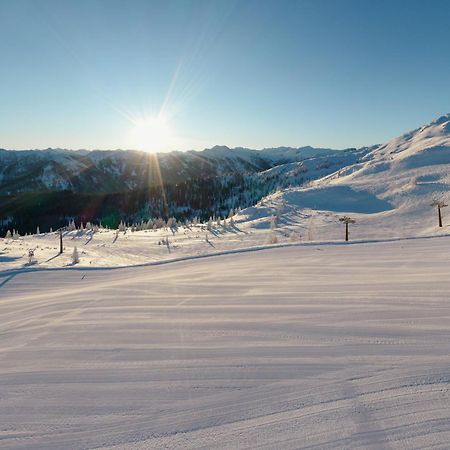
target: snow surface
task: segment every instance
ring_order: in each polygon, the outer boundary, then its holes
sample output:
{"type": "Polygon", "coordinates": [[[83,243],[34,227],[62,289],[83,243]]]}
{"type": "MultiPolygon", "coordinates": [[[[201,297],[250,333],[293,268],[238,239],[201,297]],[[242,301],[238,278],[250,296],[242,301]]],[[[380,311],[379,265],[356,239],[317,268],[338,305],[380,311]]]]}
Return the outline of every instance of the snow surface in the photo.
{"type": "Polygon", "coordinates": [[[71,254],[76,246],[80,255],[80,263],[75,267],[111,267],[150,264],[156,262],[183,259],[215,253],[234,251],[268,245],[271,235],[275,234],[280,243],[300,242],[301,234],[289,230],[280,228],[271,233],[269,219],[266,217],[254,227],[254,223],[229,225],[214,225],[209,232],[206,225],[194,225],[187,227],[180,227],[174,234],[167,228],[152,230],[118,232],[114,230],[100,229],[97,233],[90,230],[79,230],[63,233],[64,254],[59,255],[59,232],[25,236],[16,239],[0,239],[0,270],[38,270],[44,268],[72,268],[71,254]],[[34,252],[34,263],[29,265],[28,252],[31,248],[34,252]],[[169,239],[169,246],[162,242],[169,239]]]}
{"type": "MultiPolygon", "coordinates": [[[[64,253],[58,256],[58,234],[51,233],[0,240],[0,447],[36,449],[240,448],[377,449],[447,448],[450,437],[450,345],[449,212],[444,208],[444,228],[437,227],[437,215],[430,202],[448,197],[450,182],[450,114],[388,143],[360,152],[356,162],[307,185],[279,191],[233,217],[235,224],[181,227],[174,235],[167,229],[126,232],[81,230],[64,233],[64,253]],[[351,244],[344,244],[341,215],[349,215],[357,221],[350,226],[351,244]],[[70,255],[76,245],[81,261],[72,266],[70,255]],[[36,262],[28,265],[28,249],[34,249],[36,262]]],[[[308,161],[275,169],[294,177],[308,161]]]]}
{"type": "Polygon", "coordinates": [[[78,269],[0,272],[0,447],[10,449],[129,449],[154,448],[187,449],[294,448],[325,449],[349,448],[376,449],[448,448],[450,437],[450,368],[449,236],[374,243],[340,244],[307,244],[197,259],[155,266],[102,270],[78,269]]]}

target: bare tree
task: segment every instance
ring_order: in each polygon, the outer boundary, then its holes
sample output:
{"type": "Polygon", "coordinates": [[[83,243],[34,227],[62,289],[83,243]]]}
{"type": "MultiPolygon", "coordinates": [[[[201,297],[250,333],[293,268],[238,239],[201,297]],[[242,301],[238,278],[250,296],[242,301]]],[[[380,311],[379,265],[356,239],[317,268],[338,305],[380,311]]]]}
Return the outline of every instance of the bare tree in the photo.
{"type": "Polygon", "coordinates": [[[431,206],[436,206],[438,211],[439,228],[440,227],[442,227],[442,219],[441,208],[447,207],[448,205],[442,200],[434,200],[431,204],[431,206]]]}
{"type": "Polygon", "coordinates": [[[344,223],[346,228],[345,235],[345,241],[348,241],[349,239],[349,224],[351,223],[355,223],[355,220],[347,216],[344,216],[340,218],[339,221],[344,223]]]}

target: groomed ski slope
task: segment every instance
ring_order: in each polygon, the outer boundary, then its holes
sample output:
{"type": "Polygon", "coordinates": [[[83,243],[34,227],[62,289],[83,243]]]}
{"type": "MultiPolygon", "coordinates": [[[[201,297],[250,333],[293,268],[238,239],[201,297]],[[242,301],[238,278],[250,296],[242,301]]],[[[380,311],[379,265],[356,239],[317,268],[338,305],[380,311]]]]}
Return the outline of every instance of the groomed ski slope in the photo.
{"type": "Polygon", "coordinates": [[[211,257],[156,266],[103,270],[51,270],[0,275],[0,447],[11,449],[79,449],[96,448],[133,449],[151,448],[184,449],[304,448],[313,449],[382,449],[447,448],[450,441],[450,237],[343,245],[304,245],[211,257]]]}

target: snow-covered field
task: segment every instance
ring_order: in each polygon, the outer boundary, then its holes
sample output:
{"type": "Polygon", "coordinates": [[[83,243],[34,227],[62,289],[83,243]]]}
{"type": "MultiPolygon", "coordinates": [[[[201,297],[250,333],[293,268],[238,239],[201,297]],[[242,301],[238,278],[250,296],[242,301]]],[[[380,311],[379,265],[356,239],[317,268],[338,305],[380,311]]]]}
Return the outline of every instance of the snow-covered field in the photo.
{"type": "MultiPolygon", "coordinates": [[[[64,254],[59,254],[59,234],[55,232],[21,236],[17,239],[0,238],[0,271],[32,271],[47,268],[90,268],[147,265],[220,253],[231,253],[276,245],[295,245],[299,243],[310,245],[317,243],[338,243],[344,240],[345,227],[338,219],[348,213],[313,209],[303,207],[304,192],[295,189],[281,191],[269,196],[255,206],[246,209],[234,217],[235,225],[220,225],[214,224],[209,232],[205,223],[180,227],[173,233],[167,228],[151,230],[131,231],[128,227],[127,232],[104,229],[98,231],[86,230],[66,231],[63,235],[64,254]],[[74,265],[72,261],[72,253],[76,246],[80,261],[74,265]],[[30,249],[34,251],[33,261],[30,265],[28,254],[30,249]]],[[[350,226],[350,239],[357,242],[394,240],[421,236],[429,237],[450,235],[450,226],[444,209],[444,227],[438,228],[436,211],[426,203],[411,212],[400,208],[392,211],[375,213],[349,213],[357,221],[350,226]]]]}
{"type": "Polygon", "coordinates": [[[309,244],[202,258],[154,266],[95,270],[85,269],[0,272],[0,447],[11,449],[159,448],[182,449],[237,448],[380,449],[447,448],[450,440],[450,237],[435,237],[388,242],[344,244],[309,244]]]}
{"type": "Polygon", "coordinates": [[[272,232],[270,228],[270,217],[264,217],[261,229],[246,225],[214,225],[209,232],[206,225],[200,224],[187,227],[179,227],[175,234],[166,228],[150,230],[118,232],[114,230],[101,229],[95,233],[90,230],[81,230],[64,232],[63,239],[64,252],[59,256],[59,234],[55,232],[36,235],[21,236],[17,239],[0,239],[0,270],[22,269],[31,270],[46,268],[67,268],[73,266],[71,257],[74,247],[78,248],[79,262],[75,267],[111,267],[149,264],[161,261],[182,259],[214,253],[234,251],[250,247],[264,246],[270,243],[271,236],[276,235],[279,242],[298,242],[303,238],[300,233],[280,228],[272,232]],[[31,248],[34,252],[33,264],[29,264],[28,252],[31,248]]]}
{"type": "Polygon", "coordinates": [[[0,447],[31,449],[143,448],[192,449],[226,448],[389,449],[450,448],[450,222],[448,208],[444,208],[444,226],[439,229],[433,200],[447,201],[450,188],[450,114],[379,147],[370,148],[357,163],[304,186],[281,190],[233,216],[234,223],[181,227],[174,233],[167,229],[118,232],[102,229],[64,232],[64,254],[58,255],[58,234],[51,233],[0,240],[0,447]],[[345,214],[357,220],[350,227],[351,244],[343,243],[344,228],[338,219],[345,214]],[[72,265],[71,254],[76,245],[80,261],[72,265]],[[28,250],[34,250],[34,263],[28,264],[28,250]]]}

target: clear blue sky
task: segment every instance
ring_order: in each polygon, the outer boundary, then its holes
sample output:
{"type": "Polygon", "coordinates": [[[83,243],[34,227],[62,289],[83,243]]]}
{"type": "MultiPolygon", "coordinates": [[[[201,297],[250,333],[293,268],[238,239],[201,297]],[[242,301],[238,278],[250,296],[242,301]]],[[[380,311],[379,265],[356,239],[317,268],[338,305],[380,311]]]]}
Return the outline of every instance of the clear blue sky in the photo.
{"type": "Polygon", "coordinates": [[[450,0],[342,0],[254,1],[48,0],[0,0],[0,148],[130,148],[135,146],[135,122],[160,114],[165,122],[161,149],[203,148],[217,144],[258,148],[283,145],[292,146],[308,145],[341,148],[379,143],[418,126],[450,111],[450,0]]]}

